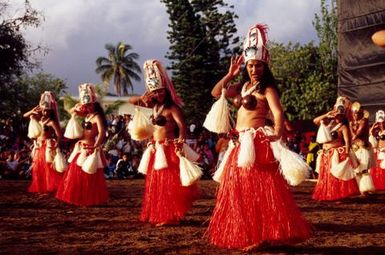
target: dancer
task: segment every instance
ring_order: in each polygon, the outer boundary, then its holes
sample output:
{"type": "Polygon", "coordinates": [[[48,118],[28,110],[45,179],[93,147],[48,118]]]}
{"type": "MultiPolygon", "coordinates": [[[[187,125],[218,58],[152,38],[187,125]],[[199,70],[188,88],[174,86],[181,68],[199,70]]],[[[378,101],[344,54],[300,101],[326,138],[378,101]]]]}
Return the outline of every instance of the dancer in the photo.
{"type": "Polygon", "coordinates": [[[30,192],[44,193],[55,192],[57,189],[61,179],[62,178],[61,169],[56,170],[55,165],[55,160],[56,152],[60,142],[61,136],[57,104],[53,92],[47,91],[41,94],[41,98],[38,106],[35,107],[23,115],[32,119],[29,128],[29,135],[31,138],[35,138],[34,145],[31,156],[33,161],[32,164],[32,182],[28,190],[30,192]]]}
{"type": "Polygon", "coordinates": [[[145,187],[142,209],[140,220],[159,226],[170,224],[178,224],[191,206],[193,201],[197,196],[197,188],[196,183],[186,187],[182,186],[179,167],[180,159],[178,155],[184,146],[186,127],[181,108],[182,102],[175,92],[173,85],[168,77],[166,72],[158,60],[147,60],[144,64],[144,69],[145,83],[147,91],[143,96],[130,98],[129,103],[153,108],[152,120],[154,127],[151,140],[148,145],[148,147],[144,153],[139,168],[139,172],[146,174],[145,187]]]}
{"type": "Polygon", "coordinates": [[[310,238],[310,226],[301,214],[279,169],[279,164],[272,153],[271,144],[281,138],[283,127],[283,112],[274,78],[268,66],[268,52],[266,48],[266,26],[258,24],[250,29],[243,46],[243,56],[232,57],[229,72],[212,88],[212,95],[217,98],[222,94],[222,90],[226,89],[225,96],[233,99],[234,106],[238,106],[236,125],[235,129],[229,134],[232,140],[224,156],[222,165],[216,172],[213,178],[220,181],[216,202],[207,233],[211,244],[225,248],[242,248],[246,250],[265,245],[270,245],[297,242],[310,238]],[[248,81],[244,83],[229,84],[239,74],[243,58],[245,62],[248,76],[248,81]],[[272,121],[266,119],[270,116],[271,111],[274,121],[273,127],[263,127],[272,121]]]}
{"type": "Polygon", "coordinates": [[[371,140],[374,151],[375,165],[370,169],[370,173],[372,177],[374,185],[376,190],[380,191],[385,190],[385,114],[383,110],[376,111],[376,117],[375,122],[372,126],[370,130],[371,140]]]}
{"type": "Polygon", "coordinates": [[[352,196],[359,194],[359,190],[358,185],[355,179],[354,169],[358,167],[358,163],[356,158],[351,150],[350,131],[349,133],[348,121],[346,117],[350,102],[348,98],[342,97],[338,97],[333,110],[314,119],[314,123],[320,126],[317,136],[317,142],[322,143],[322,150],[318,156],[317,161],[316,171],[319,175],[318,180],[313,193],[312,198],[319,201],[328,200],[337,200],[352,196]]]}
{"type": "Polygon", "coordinates": [[[361,106],[358,102],[354,102],[351,107],[352,113],[352,119],[349,123],[349,126],[352,137],[352,148],[358,160],[358,167],[354,170],[356,175],[356,179],[362,196],[366,196],[370,193],[376,191],[373,183],[372,178],[368,170],[374,165],[373,150],[371,147],[368,139],[369,135],[369,120],[368,122],[369,113],[363,110],[361,106]]]}
{"type": "MultiPolygon", "coordinates": [[[[80,139],[75,145],[73,150],[68,160],[70,164],[67,169],[57,192],[56,198],[65,202],[79,206],[87,206],[96,205],[104,203],[108,200],[108,192],[104,176],[104,168],[107,164],[101,147],[105,138],[106,128],[106,120],[103,109],[96,100],[96,94],[94,85],[90,83],[79,84],[79,93],[80,103],[76,104],[70,111],[73,116],[76,115],[84,117],[82,125],[83,130],[80,139]]],[[[71,125],[77,122],[70,122],[67,126],[65,136],[69,129],[74,128],[71,125]]]]}

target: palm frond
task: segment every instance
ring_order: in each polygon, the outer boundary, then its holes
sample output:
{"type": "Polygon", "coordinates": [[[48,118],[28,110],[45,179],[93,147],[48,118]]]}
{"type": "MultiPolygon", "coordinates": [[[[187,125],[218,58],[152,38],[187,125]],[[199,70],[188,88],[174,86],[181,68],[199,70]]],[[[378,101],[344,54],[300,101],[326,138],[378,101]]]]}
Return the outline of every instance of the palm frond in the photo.
{"type": "Polygon", "coordinates": [[[111,114],[118,109],[119,109],[120,106],[124,104],[124,101],[118,100],[114,102],[113,103],[106,106],[104,110],[105,110],[105,114],[107,115],[111,114]]]}
{"type": "Polygon", "coordinates": [[[115,46],[114,45],[109,43],[110,44],[106,44],[105,47],[105,49],[107,49],[109,53],[114,53],[115,49],[115,46]]]}
{"type": "Polygon", "coordinates": [[[133,92],[133,86],[131,80],[132,79],[139,81],[142,79],[139,75],[141,73],[141,69],[135,60],[139,58],[139,54],[134,52],[126,53],[132,49],[131,45],[119,42],[115,45],[111,44],[106,44],[105,47],[108,52],[108,57],[101,57],[97,58],[96,63],[97,65],[96,72],[101,74],[101,78],[105,85],[109,86],[111,79],[113,79],[115,90],[120,97],[121,94],[128,95],[127,91],[129,87],[133,92]]]}
{"type": "Polygon", "coordinates": [[[111,63],[110,59],[109,59],[105,57],[98,57],[96,61],[96,65],[98,66],[107,64],[111,64],[111,63]]]}
{"type": "Polygon", "coordinates": [[[125,58],[134,59],[138,59],[139,57],[140,56],[136,53],[131,53],[127,55],[126,54],[125,58]]]}
{"type": "Polygon", "coordinates": [[[74,99],[71,95],[67,94],[64,96],[63,97],[63,103],[64,109],[68,112],[70,112],[70,109],[74,107],[77,102],[78,104],[78,101],[74,99]]]}
{"type": "Polygon", "coordinates": [[[98,66],[95,70],[96,73],[99,73],[106,72],[111,69],[113,69],[113,66],[111,65],[101,65],[103,66],[98,66]]]}

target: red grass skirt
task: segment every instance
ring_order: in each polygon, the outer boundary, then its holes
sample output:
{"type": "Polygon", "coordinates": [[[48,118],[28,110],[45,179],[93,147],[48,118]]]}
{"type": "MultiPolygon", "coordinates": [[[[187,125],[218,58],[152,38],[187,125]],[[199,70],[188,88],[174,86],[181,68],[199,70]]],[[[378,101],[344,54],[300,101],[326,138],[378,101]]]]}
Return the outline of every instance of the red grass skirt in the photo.
{"type": "Polygon", "coordinates": [[[385,190],[385,169],[380,168],[380,164],[382,160],[378,160],[377,158],[378,152],[377,150],[374,154],[376,161],[375,167],[374,167],[370,169],[370,173],[372,177],[373,182],[376,189],[377,190],[385,190]]]}
{"type": "Polygon", "coordinates": [[[146,174],[144,195],[140,220],[153,224],[166,223],[176,223],[180,221],[191,207],[193,202],[198,196],[198,189],[196,183],[187,187],[183,187],[180,180],[179,159],[176,154],[174,144],[164,145],[164,149],[168,165],[167,168],[159,170],[154,170],[155,151],[151,153],[147,174],[146,174]]]}
{"type": "MultiPolygon", "coordinates": [[[[313,193],[312,198],[316,200],[323,201],[329,201],[342,199],[347,197],[356,195],[360,194],[357,182],[355,178],[345,181],[339,179],[335,177],[330,173],[331,165],[331,160],[335,149],[330,149],[325,153],[320,154],[321,158],[318,180],[313,193]]],[[[344,152],[345,153],[339,153],[339,160],[342,161],[347,158],[348,154],[344,152]]]]}
{"type": "Polygon", "coordinates": [[[53,163],[47,163],[45,157],[46,145],[46,141],[44,140],[41,147],[36,148],[33,156],[32,171],[32,182],[28,189],[29,192],[45,193],[54,192],[56,191],[59,185],[62,178],[62,174],[56,171],[53,167],[53,163]]]}
{"type": "Polygon", "coordinates": [[[261,134],[257,132],[257,137],[254,139],[256,151],[256,162],[251,169],[245,169],[237,167],[237,161],[239,149],[240,149],[238,144],[231,153],[226,163],[223,178],[220,184],[214,210],[207,232],[211,243],[217,246],[225,248],[243,248],[253,245],[258,246],[263,243],[276,244],[291,243],[302,241],[310,237],[310,226],[300,212],[294,200],[286,182],[281,175],[278,169],[278,164],[275,160],[269,144],[261,134]]]}
{"type": "MultiPolygon", "coordinates": [[[[107,186],[105,180],[104,173],[104,169],[100,168],[95,174],[89,174],[84,172],[81,167],[76,164],[77,159],[81,153],[78,153],[74,158],[68,167],[61,182],[56,195],[56,198],[65,202],[79,206],[88,206],[101,204],[105,203],[108,199],[108,193],[107,186]]],[[[101,154],[103,158],[103,153],[101,153],[101,154]]],[[[101,159],[104,161],[104,158],[101,159]]]]}

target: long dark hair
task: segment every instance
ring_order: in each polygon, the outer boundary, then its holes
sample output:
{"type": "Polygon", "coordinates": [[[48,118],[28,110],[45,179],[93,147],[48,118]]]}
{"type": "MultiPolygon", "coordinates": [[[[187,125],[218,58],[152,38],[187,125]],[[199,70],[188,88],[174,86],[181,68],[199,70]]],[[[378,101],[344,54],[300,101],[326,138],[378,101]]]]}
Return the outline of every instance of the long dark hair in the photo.
{"type": "Polygon", "coordinates": [[[99,102],[95,102],[94,104],[94,108],[95,112],[97,112],[102,119],[103,123],[106,129],[107,127],[107,120],[103,109],[99,102]]]}
{"type": "Polygon", "coordinates": [[[55,110],[53,109],[46,109],[44,110],[49,112],[48,113],[46,116],[49,120],[54,122],[60,127],[59,117],[57,115],[55,110]]]}
{"type": "MultiPolygon", "coordinates": [[[[267,87],[271,87],[275,89],[277,92],[279,96],[280,94],[280,93],[274,77],[268,65],[264,62],[262,62],[264,66],[264,69],[262,77],[260,81],[260,88],[259,92],[262,94],[264,94],[267,87]]],[[[243,83],[250,81],[250,79],[249,74],[248,74],[246,65],[245,65],[242,71],[241,82],[241,84],[245,84],[243,83]]]]}
{"type": "MultiPolygon", "coordinates": [[[[173,105],[177,105],[173,100],[170,93],[168,89],[164,88],[165,93],[165,97],[163,103],[167,109],[173,105]]],[[[155,99],[153,99],[152,104],[160,103],[159,104],[161,103],[159,102],[155,99]]]]}

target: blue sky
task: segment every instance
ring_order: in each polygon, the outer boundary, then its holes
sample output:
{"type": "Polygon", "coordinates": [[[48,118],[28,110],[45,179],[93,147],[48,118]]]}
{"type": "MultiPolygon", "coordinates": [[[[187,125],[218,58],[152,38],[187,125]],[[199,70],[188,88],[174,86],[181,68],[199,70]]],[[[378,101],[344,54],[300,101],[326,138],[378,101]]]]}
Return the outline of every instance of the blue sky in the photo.
{"type": "MultiPolygon", "coordinates": [[[[166,37],[168,28],[168,17],[165,6],[158,0],[68,0],[61,1],[50,0],[30,0],[31,6],[45,14],[45,20],[39,28],[28,29],[25,33],[26,38],[33,43],[40,43],[49,48],[48,54],[41,56],[36,56],[42,63],[42,70],[66,81],[71,94],[77,95],[77,85],[84,82],[101,83],[100,77],[95,72],[95,61],[98,56],[106,56],[105,43],[111,43],[115,44],[120,41],[130,44],[140,56],[138,62],[141,67],[145,60],[155,58],[167,65],[166,53],[169,47],[169,43],[166,37]]],[[[236,21],[239,36],[243,37],[251,25],[258,23],[266,23],[269,27],[269,39],[285,43],[289,41],[305,43],[312,40],[317,41],[316,33],[312,24],[315,13],[319,13],[320,5],[320,0],[223,0],[227,3],[235,6],[234,10],[239,17],[236,21]]],[[[134,82],[134,93],[142,93],[144,89],[141,82],[134,82]]],[[[22,4],[24,0],[11,0],[12,4],[22,4]]]]}

